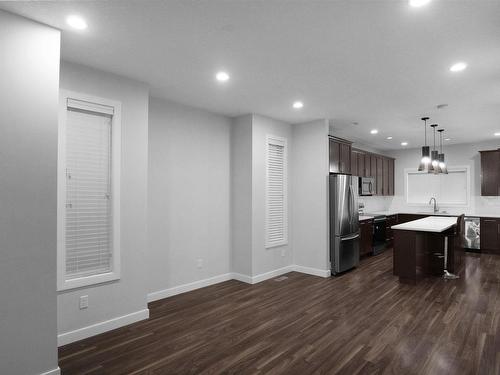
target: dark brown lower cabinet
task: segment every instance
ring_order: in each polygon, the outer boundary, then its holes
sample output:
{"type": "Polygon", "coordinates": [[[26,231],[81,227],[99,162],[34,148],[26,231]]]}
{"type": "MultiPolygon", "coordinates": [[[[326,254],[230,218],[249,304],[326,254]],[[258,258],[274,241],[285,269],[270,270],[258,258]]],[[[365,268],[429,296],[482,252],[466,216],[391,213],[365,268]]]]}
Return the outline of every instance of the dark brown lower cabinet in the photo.
{"type": "Polygon", "coordinates": [[[430,215],[419,214],[415,214],[401,213],[397,215],[397,223],[400,224],[416,220],[429,216],[430,215]]]}
{"type": "Polygon", "coordinates": [[[496,254],[500,254],[500,218],[480,218],[480,241],[481,251],[484,252],[496,254]]]}
{"type": "Polygon", "coordinates": [[[393,230],[390,228],[394,225],[398,224],[398,215],[394,214],[396,215],[389,215],[387,216],[386,227],[386,242],[387,240],[389,246],[392,246],[393,242],[394,236],[393,230]]]}
{"type": "Polygon", "coordinates": [[[373,220],[364,220],[359,222],[360,230],[360,256],[371,255],[373,251],[372,243],[373,241],[373,220]]]}

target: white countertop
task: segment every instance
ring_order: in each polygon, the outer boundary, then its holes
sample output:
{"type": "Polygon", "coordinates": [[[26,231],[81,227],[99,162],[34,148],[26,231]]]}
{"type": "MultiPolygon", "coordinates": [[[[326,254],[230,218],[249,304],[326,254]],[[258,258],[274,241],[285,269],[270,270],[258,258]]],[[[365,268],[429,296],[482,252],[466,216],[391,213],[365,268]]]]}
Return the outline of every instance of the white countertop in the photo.
{"type": "Polygon", "coordinates": [[[402,209],[403,210],[394,210],[370,212],[368,213],[375,215],[383,215],[388,216],[398,214],[414,214],[418,215],[439,216],[447,216],[451,217],[454,216],[458,216],[464,213],[466,217],[493,217],[497,218],[500,217],[500,211],[497,213],[485,213],[469,211],[463,211],[457,210],[433,213],[431,210],[427,212],[422,210],[420,211],[414,211],[402,209]]]}
{"type": "Polygon", "coordinates": [[[446,230],[456,225],[457,221],[457,217],[433,216],[428,217],[392,226],[391,229],[402,230],[415,231],[434,232],[438,233],[446,230]]]}
{"type": "Polygon", "coordinates": [[[368,220],[375,218],[372,216],[364,215],[360,215],[359,217],[359,221],[368,220]]]}

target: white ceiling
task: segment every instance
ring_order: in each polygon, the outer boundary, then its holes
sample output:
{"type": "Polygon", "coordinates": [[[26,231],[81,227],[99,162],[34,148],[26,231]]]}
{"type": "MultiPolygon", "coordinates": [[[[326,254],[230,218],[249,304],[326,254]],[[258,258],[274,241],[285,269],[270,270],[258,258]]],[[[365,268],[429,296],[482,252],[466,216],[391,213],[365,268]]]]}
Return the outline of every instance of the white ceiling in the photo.
{"type": "Polygon", "coordinates": [[[500,1],[471,0],[467,1],[434,0],[424,8],[410,8],[405,0],[355,1],[217,1],[63,1],[1,2],[0,7],[62,29],[62,58],[140,80],[149,84],[154,95],[231,116],[254,112],[293,123],[329,117],[340,135],[379,149],[401,148],[400,142],[406,140],[415,148],[423,142],[423,128],[419,118],[426,114],[447,129],[452,144],[492,139],[494,131],[500,131],[500,1]],[[69,31],[64,19],[71,12],[85,16],[89,26],[85,32],[69,31]],[[228,70],[232,79],[225,86],[215,82],[213,75],[220,69],[228,70]],[[462,59],[470,65],[465,72],[451,73],[448,69],[451,64],[462,59]],[[295,99],[301,99],[305,105],[301,111],[290,108],[295,99]],[[446,109],[437,111],[436,104],[449,103],[446,109]],[[369,134],[371,128],[380,129],[377,136],[369,134]],[[391,142],[385,139],[387,134],[395,137],[391,142]]]}

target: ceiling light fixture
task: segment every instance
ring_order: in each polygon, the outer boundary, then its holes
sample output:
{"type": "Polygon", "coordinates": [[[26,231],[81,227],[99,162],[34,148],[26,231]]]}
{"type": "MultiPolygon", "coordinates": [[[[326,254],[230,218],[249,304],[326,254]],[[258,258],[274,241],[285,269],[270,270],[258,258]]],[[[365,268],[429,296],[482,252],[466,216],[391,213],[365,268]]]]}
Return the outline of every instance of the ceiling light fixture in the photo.
{"type": "Polygon", "coordinates": [[[408,144],[408,142],[404,141],[406,142],[401,142],[401,146],[407,146],[408,144]]]}
{"type": "Polygon", "coordinates": [[[432,168],[433,169],[429,168],[428,173],[431,173],[438,174],[441,172],[439,166],[439,153],[437,149],[436,148],[436,128],[439,124],[431,124],[433,125],[429,125],[433,128],[433,136],[434,140],[433,145],[433,149],[431,152],[431,162],[432,168]]]}
{"type": "Polygon", "coordinates": [[[303,102],[299,101],[295,101],[292,106],[293,106],[294,109],[299,109],[303,108],[304,105],[303,102]]]}
{"type": "Polygon", "coordinates": [[[76,15],[71,15],[66,18],[66,23],[73,28],[79,30],[83,30],[87,28],[87,24],[85,20],[81,17],[76,15]]]}
{"type": "Polygon", "coordinates": [[[220,71],[216,73],[215,77],[217,81],[221,82],[225,82],[229,80],[230,78],[230,77],[228,73],[223,71],[220,71]]]}
{"type": "Polygon", "coordinates": [[[413,7],[421,7],[428,4],[432,0],[409,0],[409,5],[413,7]]]}
{"type": "Polygon", "coordinates": [[[440,171],[444,174],[448,174],[447,167],[445,161],[445,156],[443,152],[443,147],[442,143],[443,139],[443,135],[444,129],[438,129],[438,130],[440,137],[440,153],[438,154],[439,166],[440,171]]]}
{"type": "Polygon", "coordinates": [[[494,136],[500,136],[500,132],[496,132],[495,131],[494,136]]]}
{"type": "Polygon", "coordinates": [[[459,72],[465,70],[467,68],[467,64],[464,62],[459,62],[454,64],[450,67],[450,71],[453,72],[459,72]]]}
{"type": "Polygon", "coordinates": [[[390,140],[394,139],[393,138],[392,136],[389,136],[385,139],[390,140]]]}
{"type": "Polygon", "coordinates": [[[433,165],[431,164],[430,153],[430,148],[427,144],[427,137],[426,133],[427,125],[427,120],[429,120],[429,117],[422,117],[421,120],[424,121],[424,146],[422,146],[422,155],[420,163],[418,169],[418,171],[428,171],[433,169],[433,165]]]}
{"type": "Polygon", "coordinates": [[[374,129],[369,132],[372,134],[378,134],[378,130],[376,129],[374,129]]]}

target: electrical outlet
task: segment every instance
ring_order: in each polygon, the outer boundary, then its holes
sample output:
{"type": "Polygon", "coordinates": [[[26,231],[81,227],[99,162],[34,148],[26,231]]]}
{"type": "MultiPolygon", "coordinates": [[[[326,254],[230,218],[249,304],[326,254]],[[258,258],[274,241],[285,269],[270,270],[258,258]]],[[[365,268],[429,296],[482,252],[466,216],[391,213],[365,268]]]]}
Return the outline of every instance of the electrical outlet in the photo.
{"type": "Polygon", "coordinates": [[[80,296],[79,303],[79,308],[82,309],[87,309],[89,305],[89,302],[88,295],[83,295],[85,296],[80,296]]]}
{"type": "Polygon", "coordinates": [[[200,258],[198,259],[197,260],[197,268],[200,269],[203,267],[203,260],[204,259],[200,258]]]}
{"type": "Polygon", "coordinates": [[[281,256],[284,257],[286,256],[286,249],[281,249],[281,256]]]}

